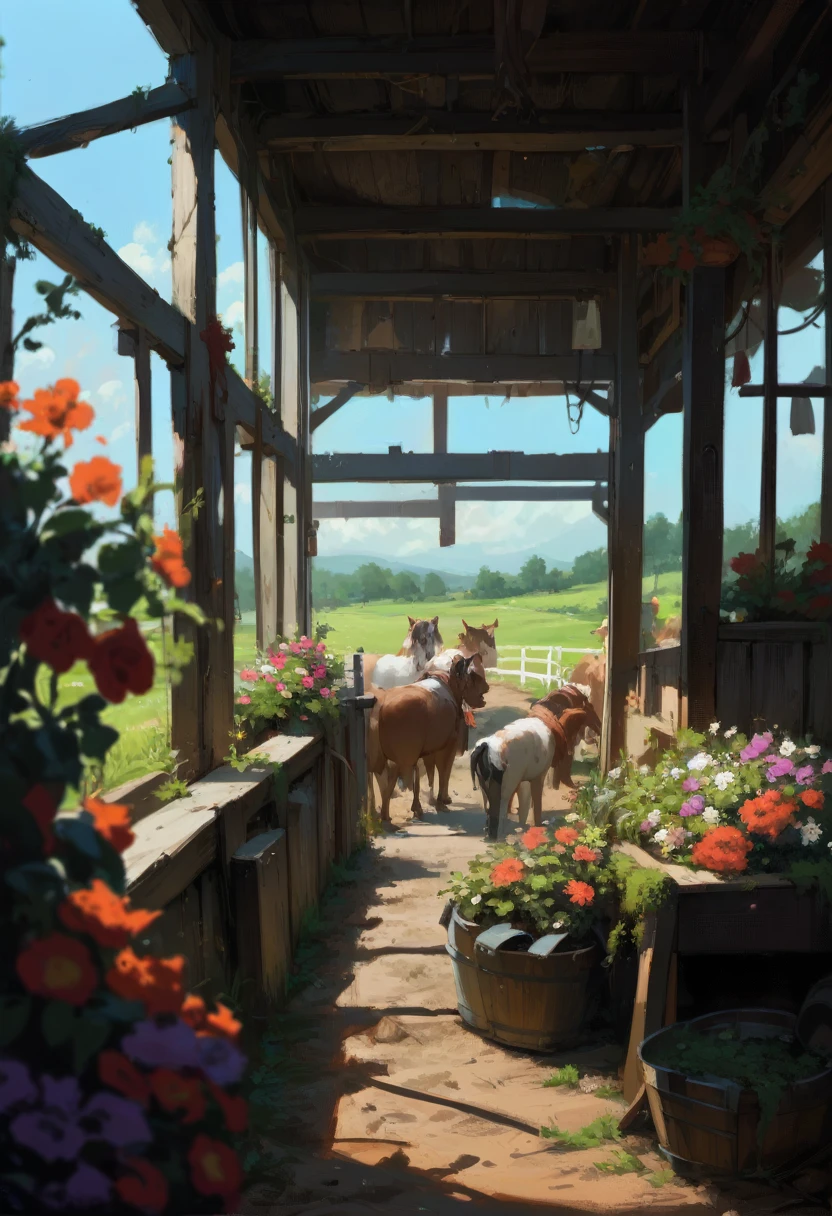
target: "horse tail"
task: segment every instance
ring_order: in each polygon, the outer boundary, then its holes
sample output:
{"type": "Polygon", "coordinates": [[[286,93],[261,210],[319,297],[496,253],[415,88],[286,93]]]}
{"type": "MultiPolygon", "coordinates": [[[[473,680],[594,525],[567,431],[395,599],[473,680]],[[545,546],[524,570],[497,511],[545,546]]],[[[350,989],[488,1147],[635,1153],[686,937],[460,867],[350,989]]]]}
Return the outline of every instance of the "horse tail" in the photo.
{"type": "Polygon", "coordinates": [[[500,783],[503,775],[502,771],[494,766],[489,756],[488,739],[483,739],[471,750],[470,761],[471,776],[473,787],[476,791],[478,779],[481,790],[485,790],[488,781],[494,780],[500,783]]]}

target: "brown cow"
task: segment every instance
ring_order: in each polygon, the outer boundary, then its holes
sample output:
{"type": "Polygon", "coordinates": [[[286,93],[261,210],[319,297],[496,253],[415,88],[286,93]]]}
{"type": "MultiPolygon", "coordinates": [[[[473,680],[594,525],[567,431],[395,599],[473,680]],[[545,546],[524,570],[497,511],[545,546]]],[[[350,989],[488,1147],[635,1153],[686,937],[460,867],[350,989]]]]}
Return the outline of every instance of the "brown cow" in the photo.
{"type": "Polygon", "coordinates": [[[416,769],[418,761],[425,756],[435,756],[439,773],[440,793],[447,797],[448,784],[459,740],[459,725],[463,718],[463,702],[476,708],[483,706],[488,686],[484,678],[475,670],[475,657],[455,659],[449,672],[427,673],[414,684],[384,691],[379,694],[370,719],[368,750],[369,769],[377,776],[382,799],[381,819],[388,823],[390,798],[398,777],[410,778],[413,783],[412,813],[419,818],[422,813],[416,769]]]}

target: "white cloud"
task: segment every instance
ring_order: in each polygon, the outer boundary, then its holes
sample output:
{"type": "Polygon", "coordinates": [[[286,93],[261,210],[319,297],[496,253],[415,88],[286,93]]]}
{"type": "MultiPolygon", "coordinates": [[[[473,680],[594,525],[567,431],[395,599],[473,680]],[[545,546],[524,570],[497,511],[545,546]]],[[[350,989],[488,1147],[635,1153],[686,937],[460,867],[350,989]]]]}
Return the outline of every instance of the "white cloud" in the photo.
{"type": "Polygon", "coordinates": [[[242,284],[244,280],[244,263],[240,261],[232,264],[220,272],[217,279],[218,286],[225,286],[228,284],[242,284]]]}
{"type": "Polygon", "coordinates": [[[234,495],[235,502],[247,505],[251,505],[251,485],[245,481],[235,484],[234,495]]]}
{"type": "Polygon", "coordinates": [[[126,400],[125,387],[122,381],[118,379],[112,379],[101,384],[97,391],[97,396],[107,405],[114,409],[118,409],[126,400]]]}
{"type": "Polygon", "coordinates": [[[223,311],[222,316],[223,324],[228,328],[242,330],[244,322],[245,312],[243,300],[235,300],[228,308],[223,311]]]}
{"type": "Polygon", "coordinates": [[[118,255],[141,276],[152,283],[170,270],[170,257],[167,247],[159,241],[154,228],[145,221],[140,221],[133,230],[134,240],[118,249],[118,255]]]}
{"type": "Polygon", "coordinates": [[[28,368],[44,369],[51,366],[55,360],[55,351],[45,345],[36,351],[22,350],[15,360],[15,371],[21,372],[28,368]]]}
{"type": "Polygon", "coordinates": [[[155,243],[157,239],[155,228],[144,221],[140,221],[135,227],[133,231],[133,237],[135,242],[146,245],[155,243]]]}
{"type": "Polygon", "coordinates": [[[114,443],[129,434],[133,434],[134,425],[132,421],[126,420],[116,427],[110,436],[110,441],[114,443]]]}

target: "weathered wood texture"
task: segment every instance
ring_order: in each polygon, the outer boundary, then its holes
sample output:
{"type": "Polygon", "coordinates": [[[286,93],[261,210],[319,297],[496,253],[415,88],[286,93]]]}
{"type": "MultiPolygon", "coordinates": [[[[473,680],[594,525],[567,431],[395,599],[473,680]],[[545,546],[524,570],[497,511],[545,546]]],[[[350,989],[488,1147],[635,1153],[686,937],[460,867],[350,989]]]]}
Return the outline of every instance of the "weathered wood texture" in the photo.
{"type": "Polygon", "coordinates": [[[680,664],[680,645],[642,651],[639,657],[639,710],[646,718],[657,718],[664,722],[671,733],[680,728],[679,686],[680,664]]]}
{"type": "Polygon", "coordinates": [[[675,209],[657,207],[597,208],[537,210],[457,207],[435,208],[401,207],[339,207],[317,206],[305,208],[296,215],[295,226],[298,238],[303,241],[352,239],[375,240],[395,239],[404,236],[413,239],[454,240],[463,236],[468,240],[500,237],[513,240],[542,239],[560,239],[565,235],[658,232],[667,231],[676,215],[675,209]]]}
{"type": "Polygon", "coordinates": [[[235,852],[232,861],[232,886],[236,927],[237,956],[242,982],[251,985],[250,1006],[255,1012],[266,1013],[282,1000],[292,953],[289,905],[290,870],[286,831],[279,828],[251,838],[235,852]]]}
{"type": "MultiPolygon", "coordinates": [[[[527,502],[580,501],[593,501],[599,490],[594,486],[499,486],[491,487],[454,485],[446,487],[453,501],[496,502],[523,501],[527,502]]],[[[441,518],[442,505],[438,499],[343,501],[316,502],[313,506],[313,514],[316,519],[339,518],[441,518]]],[[[606,494],[607,486],[600,489],[606,494]]]]}
{"type": "Polygon", "coordinates": [[[485,298],[539,298],[572,299],[615,290],[617,276],[601,271],[562,270],[542,271],[493,271],[471,272],[403,270],[399,272],[380,271],[356,272],[312,272],[311,285],[313,298],[321,300],[347,298],[354,300],[374,299],[427,300],[442,299],[479,300],[485,298]]]}
{"type": "MultiPolygon", "coordinates": [[[[610,463],[606,453],[532,454],[511,451],[480,453],[404,453],[394,447],[387,454],[343,453],[315,455],[312,460],[314,482],[398,481],[405,482],[502,481],[510,480],[567,481],[605,481],[609,475],[610,463]]],[[[638,592],[640,621],[640,591],[638,592]]]]}
{"type": "Polygon", "coordinates": [[[308,775],[289,795],[285,807],[281,809],[282,822],[285,826],[288,840],[290,883],[290,918],[292,943],[297,946],[304,924],[304,919],[317,902],[319,875],[318,846],[319,824],[319,805],[317,799],[316,781],[308,775]]]}
{"type": "MultiPolygon", "coordinates": [[[[289,289],[285,272],[287,258],[280,255],[279,303],[281,319],[280,395],[282,427],[294,440],[297,447],[300,434],[299,417],[299,338],[298,305],[289,289]]],[[[283,517],[281,522],[283,550],[283,589],[281,613],[282,633],[292,634],[299,624],[299,553],[298,500],[300,480],[296,475],[294,482],[285,477],[283,487],[283,517]]]]}
{"type": "Polygon", "coordinates": [[[614,380],[615,362],[612,356],[603,352],[585,352],[581,358],[578,354],[464,353],[448,355],[379,349],[327,350],[316,349],[312,352],[311,377],[313,383],[322,384],[355,381],[378,393],[397,384],[449,382],[492,384],[547,383],[556,386],[564,381],[590,383],[600,387],[614,380]]]}
{"type": "MultiPolygon", "coordinates": [[[[820,530],[820,539],[828,543],[832,542],[832,399],[826,397],[823,406],[823,441],[820,530]]],[[[822,248],[824,283],[832,283],[832,179],[823,186],[822,213],[822,248]]],[[[829,370],[826,375],[832,378],[832,291],[825,296],[824,322],[825,366],[829,370]]]]}

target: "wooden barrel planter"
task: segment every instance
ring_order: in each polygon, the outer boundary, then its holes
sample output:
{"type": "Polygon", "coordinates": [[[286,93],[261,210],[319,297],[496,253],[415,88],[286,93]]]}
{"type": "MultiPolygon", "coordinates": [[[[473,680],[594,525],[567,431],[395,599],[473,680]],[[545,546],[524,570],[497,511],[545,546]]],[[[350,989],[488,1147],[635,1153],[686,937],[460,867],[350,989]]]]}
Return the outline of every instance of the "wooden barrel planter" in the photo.
{"type": "MultiPolygon", "coordinates": [[[[756,1093],[715,1077],[707,1081],[688,1077],[684,1072],[651,1064],[651,1053],[675,1029],[672,1025],[646,1038],[639,1049],[651,1114],[662,1150],[681,1176],[744,1176],[797,1164],[815,1154],[832,1134],[832,1068],[788,1086],[771,1121],[760,1136],[760,1107],[756,1093]]],[[[794,1016],[779,1010],[743,1009],[697,1017],[689,1025],[716,1031],[736,1026],[757,1037],[794,1035],[796,1022],[794,1016]]]]}
{"type": "Polygon", "coordinates": [[[595,943],[577,950],[548,953],[564,940],[563,934],[537,940],[509,926],[497,926],[489,930],[461,918],[454,907],[447,924],[448,940],[446,947],[452,962],[459,1012],[467,1025],[502,1044],[544,1052],[573,1045],[579,1037],[586,1018],[590,993],[590,980],[603,951],[595,943]]]}

